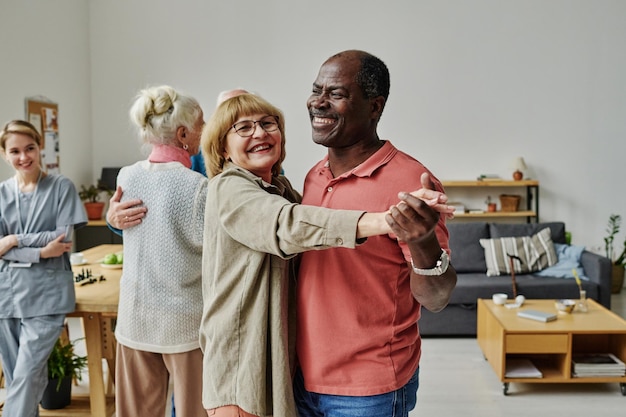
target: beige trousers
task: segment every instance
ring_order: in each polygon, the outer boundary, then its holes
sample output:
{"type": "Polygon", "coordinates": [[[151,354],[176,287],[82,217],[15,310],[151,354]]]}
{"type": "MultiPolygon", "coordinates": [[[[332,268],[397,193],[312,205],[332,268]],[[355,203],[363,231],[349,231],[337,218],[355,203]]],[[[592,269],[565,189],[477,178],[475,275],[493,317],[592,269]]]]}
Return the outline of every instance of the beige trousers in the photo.
{"type": "Polygon", "coordinates": [[[206,412],[202,405],[202,353],[199,348],[189,352],[174,354],[162,354],[136,350],[124,346],[118,343],[117,350],[115,397],[117,417],[145,417],[164,416],[167,402],[169,379],[172,378],[174,390],[174,400],[177,417],[195,417],[204,416],[206,412]]]}

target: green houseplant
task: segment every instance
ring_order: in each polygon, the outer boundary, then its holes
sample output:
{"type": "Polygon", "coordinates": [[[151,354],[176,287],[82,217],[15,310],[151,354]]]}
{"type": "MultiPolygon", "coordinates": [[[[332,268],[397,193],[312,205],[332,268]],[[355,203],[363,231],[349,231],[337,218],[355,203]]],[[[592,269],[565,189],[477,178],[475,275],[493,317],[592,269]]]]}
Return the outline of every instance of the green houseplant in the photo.
{"type": "Polygon", "coordinates": [[[621,252],[615,248],[614,244],[615,238],[620,231],[621,223],[621,216],[617,214],[611,214],[606,228],[607,235],[604,239],[605,245],[605,256],[612,261],[612,293],[619,293],[622,289],[626,264],[626,240],[625,238],[621,252]]]}
{"type": "Polygon", "coordinates": [[[88,186],[82,185],[78,194],[82,201],[84,202],[88,217],[89,220],[101,220],[105,203],[100,201],[101,194],[105,193],[109,196],[113,195],[113,191],[107,188],[103,183],[100,182],[96,185],[92,184],[88,186]]]}
{"type": "Polygon", "coordinates": [[[42,407],[46,409],[58,409],[69,405],[71,398],[71,384],[74,379],[81,381],[82,377],[82,370],[86,368],[87,364],[87,356],[79,356],[74,353],[75,342],[79,340],[64,342],[59,338],[51,352],[47,362],[49,382],[41,402],[42,407]]]}

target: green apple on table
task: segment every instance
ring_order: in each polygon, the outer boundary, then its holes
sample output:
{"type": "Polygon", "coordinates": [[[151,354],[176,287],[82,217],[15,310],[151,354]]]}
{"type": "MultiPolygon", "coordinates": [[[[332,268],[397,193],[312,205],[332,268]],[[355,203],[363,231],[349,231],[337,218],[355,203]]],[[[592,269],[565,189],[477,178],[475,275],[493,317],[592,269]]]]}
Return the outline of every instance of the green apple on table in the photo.
{"type": "Polygon", "coordinates": [[[120,251],[120,253],[115,253],[107,254],[103,259],[102,263],[108,265],[118,264],[122,264],[123,262],[123,255],[120,251]]]}

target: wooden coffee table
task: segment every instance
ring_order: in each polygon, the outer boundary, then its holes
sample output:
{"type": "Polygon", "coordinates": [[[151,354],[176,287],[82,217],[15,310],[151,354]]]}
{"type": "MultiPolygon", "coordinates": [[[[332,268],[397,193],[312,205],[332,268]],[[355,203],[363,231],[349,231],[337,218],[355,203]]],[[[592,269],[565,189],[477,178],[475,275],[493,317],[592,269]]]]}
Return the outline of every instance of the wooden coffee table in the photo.
{"type": "Polygon", "coordinates": [[[585,313],[575,311],[571,314],[557,313],[553,300],[527,300],[522,307],[511,309],[494,304],[491,300],[479,299],[477,313],[477,341],[484,355],[503,384],[503,393],[507,395],[510,382],[521,383],[619,383],[622,395],[626,395],[626,376],[616,377],[572,377],[572,354],[589,353],[611,353],[626,363],[626,321],[593,300],[588,300],[589,310],[585,313]],[[541,378],[510,378],[505,376],[507,363],[519,359],[529,359],[542,374],[541,378]],[[556,313],[558,317],[556,321],[546,323],[518,317],[517,312],[523,309],[530,309],[556,313]]]}

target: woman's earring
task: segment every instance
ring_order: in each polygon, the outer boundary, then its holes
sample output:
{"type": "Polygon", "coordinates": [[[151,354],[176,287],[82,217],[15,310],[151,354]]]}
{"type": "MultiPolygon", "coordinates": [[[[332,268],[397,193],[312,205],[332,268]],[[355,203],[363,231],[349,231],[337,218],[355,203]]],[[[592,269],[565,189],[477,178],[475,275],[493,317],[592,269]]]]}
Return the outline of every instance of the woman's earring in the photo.
{"type": "Polygon", "coordinates": [[[188,150],[189,146],[186,144],[184,144],[183,147],[184,150],[188,150]]]}

